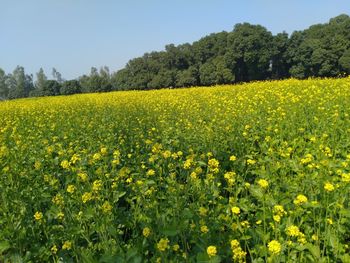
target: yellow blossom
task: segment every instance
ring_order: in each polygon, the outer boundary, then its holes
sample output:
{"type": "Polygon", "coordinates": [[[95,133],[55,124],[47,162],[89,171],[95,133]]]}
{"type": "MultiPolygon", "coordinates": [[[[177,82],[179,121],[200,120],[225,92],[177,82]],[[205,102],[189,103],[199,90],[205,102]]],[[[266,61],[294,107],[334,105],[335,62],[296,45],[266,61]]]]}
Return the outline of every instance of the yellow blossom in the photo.
{"type": "Polygon", "coordinates": [[[143,236],[147,238],[148,237],[150,237],[148,236],[152,233],[151,232],[150,228],[146,227],[145,227],[142,232],[143,236]]]}
{"type": "Polygon", "coordinates": [[[162,238],[157,244],[157,246],[158,250],[162,252],[169,248],[169,240],[166,238],[162,238]]]}
{"type": "Polygon", "coordinates": [[[179,250],[180,246],[178,244],[174,244],[172,247],[173,251],[177,252],[179,250]]]}
{"type": "Polygon", "coordinates": [[[292,226],[289,226],[286,230],[287,235],[292,237],[296,237],[300,235],[301,232],[300,231],[298,227],[294,225],[290,225],[292,226]]]}
{"type": "Polygon", "coordinates": [[[258,182],[258,183],[260,187],[265,189],[266,188],[270,185],[269,184],[267,180],[263,179],[259,179],[258,182]]]}
{"type": "Polygon", "coordinates": [[[268,249],[270,253],[276,255],[280,253],[282,248],[280,243],[276,240],[273,240],[268,243],[268,249]]]}
{"type": "Polygon", "coordinates": [[[240,208],[236,206],[235,206],[231,208],[231,212],[236,215],[239,215],[240,213],[240,208]]]}
{"type": "Polygon", "coordinates": [[[70,168],[70,164],[67,160],[63,160],[61,163],[61,167],[64,169],[69,169],[70,168]]]}
{"type": "Polygon", "coordinates": [[[55,245],[53,246],[52,246],[50,250],[51,250],[51,253],[55,255],[57,253],[58,249],[56,245],[55,245]]]}
{"type": "Polygon", "coordinates": [[[43,217],[43,213],[41,212],[37,212],[39,211],[35,212],[34,216],[35,220],[40,221],[43,217]]]}
{"type": "Polygon", "coordinates": [[[209,210],[203,207],[201,207],[200,206],[199,211],[200,216],[206,216],[208,211],[209,210]]]}
{"type": "Polygon", "coordinates": [[[155,175],[155,171],[153,169],[149,169],[146,174],[148,176],[154,176],[155,175]]]}
{"type": "Polygon", "coordinates": [[[113,208],[111,204],[107,201],[105,201],[102,206],[101,208],[103,213],[107,213],[111,212],[112,208],[113,208]]]}
{"type": "Polygon", "coordinates": [[[92,190],[95,192],[97,192],[101,190],[102,188],[102,181],[100,180],[95,180],[93,183],[92,190]]]}
{"type": "Polygon", "coordinates": [[[215,246],[208,246],[207,249],[207,253],[209,257],[213,257],[216,256],[217,252],[217,250],[215,246]]]}
{"type": "Polygon", "coordinates": [[[62,246],[62,249],[65,250],[70,250],[72,246],[72,242],[70,241],[65,241],[62,246]]]}
{"type": "Polygon", "coordinates": [[[209,230],[207,226],[206,225],[202,225],[204,226],[201,226],[201,232],[203,233],[207,233],[209,230]]]}
{"type": "Polygon", "coordinates": [[[68,185],[67,188],[67,192],[71,194],[73,194],[76,189],[77,188],[73,185],[68,185]]]}
{"type": "Polygon", "coordinates": [[[324,184],[324,189],[328,192],[334,191],[335,188],[334,185],[328,182],[324,184]]]}
{"type": "Polygon", "coordinates": [[[235,161],[237,159],[235,155],[231,155],[229,159],[231,161],[235,161]]]}
{"type": "Polygon", "coordinates": [[[82,172],[78,173],[78,175],[79,179],[83,182],[87,181],[88,177],[86,173],[82,172]]]}
{"type": "Polygon", "coordinates": [[[296,199],[293,201],[295,205],[300,205],[306,203],[308,200],[306,196],[301,194],[299,195],[298,195],[296,199]]]}
{"type": "Polygon", "coordinates": [[[91,192],[86,192],[82,195],[82,199],[83,203],[85,203],[93,199],[92,194],[91,192]]]}

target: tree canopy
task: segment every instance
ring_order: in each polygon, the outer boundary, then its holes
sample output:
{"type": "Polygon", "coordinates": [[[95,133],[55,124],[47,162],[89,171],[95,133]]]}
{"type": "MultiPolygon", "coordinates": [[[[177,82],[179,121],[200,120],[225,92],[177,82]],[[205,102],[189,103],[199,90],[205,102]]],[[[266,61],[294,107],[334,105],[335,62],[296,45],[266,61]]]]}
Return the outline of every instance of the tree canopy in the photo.
{"type": "Polygon", "coordinates": [[[66,95],[85,92],[105,92],[117,90],[138,90],[198,86],[204,86],[270,79],[321,77],[334,77],[350,75],[350,16],[343,14],[329,20],[329,23],[312,25],[306,30],[293,32],[290,36],[284,32],[274,35],[263,26],[244,23],[234,25],[232,32],[225,32],[213,33],[198,40],[191,44],[187,43],[176,46],[172,44],[166,45],[164,51],[146,53],[141,57],[131,59],[124,68],[112,74],[107,66],[99,69],[92,67],[90,74],[82,76],[75,80],[64,80],[59,72],[53,67],[52,72],[53,79],[48,79],[41,68],[36,75],[35,84],[33,80],[33,76],[26,74],[23,67],[18,66],[12,73],[7,74],[0,68],[0,99],[8,99],[37,96],[66,95]]]}

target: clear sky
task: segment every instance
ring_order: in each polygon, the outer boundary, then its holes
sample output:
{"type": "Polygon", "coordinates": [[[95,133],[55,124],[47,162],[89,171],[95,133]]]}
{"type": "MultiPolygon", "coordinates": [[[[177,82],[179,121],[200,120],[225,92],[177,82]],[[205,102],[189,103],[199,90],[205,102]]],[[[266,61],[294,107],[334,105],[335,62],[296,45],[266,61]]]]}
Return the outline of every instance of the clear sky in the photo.
{"type": "Polygon", "coordinates": [[[326,23],[330,18],[343,13],[350,15],[350,0],[0,0],[0,32],[1,36],[0,47],[0,67],[9,73],[18,65],[24,66],[27,73],[36,73],[42,66],[46,74],[51,78],[51,70],[53,66],[67,79],[75,78],[85,73],[89,73],[92,66],[99,67],[106,65],[111,71],[115,71],[125,66],[129,59],[142,55],[146,52],[163,50],[165,45],[172,43],[176,44],[191,43],[210,33],[224,31],[231,31],[236,23],[246,22],[263,25],[274,34],[284,31],[291,33],[295,30],[302,30],[316,23],[326,23]]]}

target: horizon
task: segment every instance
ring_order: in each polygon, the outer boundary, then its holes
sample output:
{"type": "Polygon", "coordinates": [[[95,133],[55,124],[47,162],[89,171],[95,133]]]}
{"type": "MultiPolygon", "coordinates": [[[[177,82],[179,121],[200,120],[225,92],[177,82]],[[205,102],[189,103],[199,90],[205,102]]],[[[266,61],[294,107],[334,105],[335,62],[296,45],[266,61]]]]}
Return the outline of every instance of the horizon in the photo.
{"type": "Polygon", "coordinates": [[[38,0],[30,3],[19,0],[13,1],[2,1],[4,13],[0,18],[5,40],[0,43],[1,68],[7,73],[11,73],[17,65],[23,66],[27,74],[33,74],[34,78],[41,66],[44,70],[46,75],[51,78],[51,68],[56,68],[62,75],[64,79],[75,79],[90,72],[91,67],[99,68],[107,65],[112,73],[123,68],[129,60],[153,51],[163,51],[166,44],[178,44],[192,43],[209,34],[224,31],[231,31],[236,23],[260,24],[275,35],[284,31],[290,36],[294,31],[303,30],[315,24],[323,24],[328,22],[330,18],[343,14],[350,14],[350,7],[344,1],[338,0],[332,2],[311,0],[307,3],[300,0],[281,3],[275,0],[263,2],[257,0],[236,4],[226,0],[215,3],[208,1],[194,1],[190,3],[181,0],[176,3],[165,3],[159,0],[152,0],[146,3],[134,0],[127,3],[116,3],[112,1],[106,1],[102,4],[96,1],[86,1],[78,0],[73,3],[68,0],[57,1],[48,3],[43,0],[38,0]]]}

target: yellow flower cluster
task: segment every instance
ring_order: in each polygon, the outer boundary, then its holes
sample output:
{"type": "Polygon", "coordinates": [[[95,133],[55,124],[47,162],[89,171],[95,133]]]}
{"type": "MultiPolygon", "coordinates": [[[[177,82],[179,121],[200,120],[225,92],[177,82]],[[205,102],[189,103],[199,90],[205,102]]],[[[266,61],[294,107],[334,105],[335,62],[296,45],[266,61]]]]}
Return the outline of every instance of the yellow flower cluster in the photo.
{"type": "Polygon", "coordinates": [[[169,240],[167,238],[164,238],[160,239],[160,240],[157,245],[158,250],[162,252],[163,252],[167,249],[169,248],[169,240]]]}
{"type": "Polygon", "coordinates": [[[301,205],[307,202],[308,200],[308,199],[305,195],[299,194],[301,195],[298,195],[294,201],[293,201],[295,205],[301,205]]]}
{"type": "Polygon", "coordinates": [[[235,239],[236,240],[231,240],[230,245],[231,245],[231,249],[233,254],[233,258],[234,262],[238,262],[241,263],[246,262],[246,257],[247,253],[241,248],[239,241],[235,239]]]}
{"type": "Polygon", "coordinates": [[[280,253],[282,248],[281,244],[276,240],[273,240],[268,243],[268,249],[271,254],[276,255],[280,253]]]}
{"type": "Polygon", "coordinates": [[[209,257],[213,257],[216,256],[217,252],[217,248],[214,246],[208,246],[207,249],[207,253],[209,257]]]}

